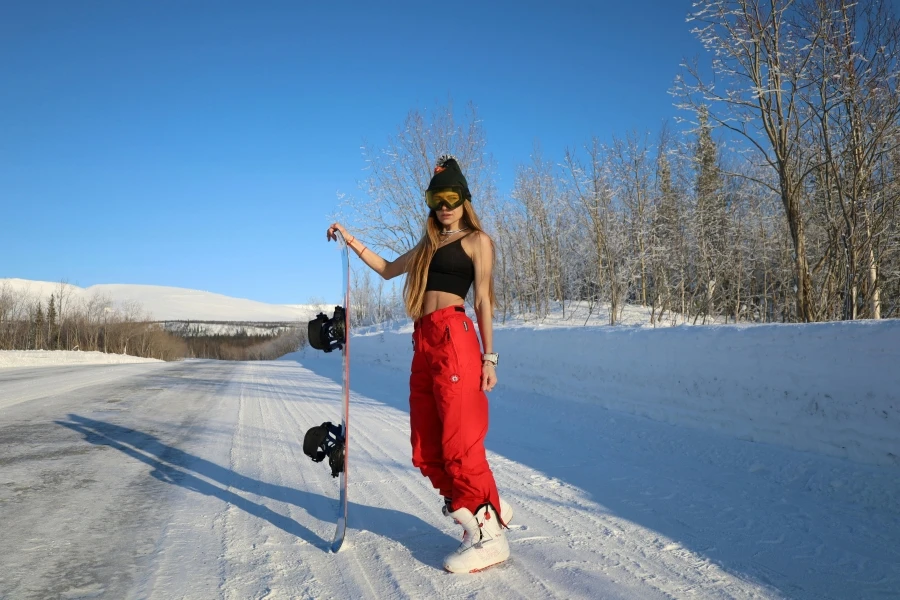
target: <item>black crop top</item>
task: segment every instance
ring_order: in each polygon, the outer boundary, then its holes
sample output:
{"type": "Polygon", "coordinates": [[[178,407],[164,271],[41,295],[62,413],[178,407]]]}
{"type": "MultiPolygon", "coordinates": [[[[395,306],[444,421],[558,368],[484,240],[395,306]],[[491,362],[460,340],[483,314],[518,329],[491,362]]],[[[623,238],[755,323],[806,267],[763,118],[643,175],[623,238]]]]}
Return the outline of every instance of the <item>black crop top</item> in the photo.
{"type": "Polygon", "coordinates": [[[441,291],[451,293],[460,297],[465,298],[474,279],[475,271],[472,259],[467,255],[460,242],[464,238],[460,238],[438,249],[433,256],[429,268],[425,291],[441,291]]]}

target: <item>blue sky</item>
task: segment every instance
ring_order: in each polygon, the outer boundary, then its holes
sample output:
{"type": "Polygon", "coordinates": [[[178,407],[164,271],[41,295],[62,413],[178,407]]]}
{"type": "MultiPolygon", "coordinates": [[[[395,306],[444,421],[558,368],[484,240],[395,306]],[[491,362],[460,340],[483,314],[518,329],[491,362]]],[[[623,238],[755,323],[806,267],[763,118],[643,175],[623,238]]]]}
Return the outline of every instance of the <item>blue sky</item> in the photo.
{"type": "Polygon", "coordinates": [[[517,164],[526,163],[536,141],[546,157],[560,158],[565,148],[579,146],[595,135],[603,139],[632,130],[653,131],[677,114],[668,91],[683,57],[703,53],[684,22],[691,0],[496,2],[130,2],[88,0],[76,2],[0,2],[0,276],[53,281],[64,279],[74,284],[133,283],[186,287],[274,303],[301,303],[314,296],[327,297],[339,286],[339,269],[333,245],[326,246],[324,233],[340,192],[361,196],[357,183],[364,177],[361,144],[383,145],[412,109],[426,110],[451,98],[459,108],[472,101],[483,119],[489,147],[499,165],[499,191],[509,191],[517,164]]]}

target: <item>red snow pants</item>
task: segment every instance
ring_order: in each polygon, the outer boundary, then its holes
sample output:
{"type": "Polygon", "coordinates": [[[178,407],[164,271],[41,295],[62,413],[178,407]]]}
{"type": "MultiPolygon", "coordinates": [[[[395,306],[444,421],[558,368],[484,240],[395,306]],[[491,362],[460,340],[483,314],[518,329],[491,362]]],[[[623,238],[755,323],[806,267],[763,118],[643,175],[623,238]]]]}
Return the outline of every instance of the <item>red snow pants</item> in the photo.
{"type": "Polygon", "coordinates": [[[432,312],[416,321],[413,336],[414,353],[410,379],[410,409],[412,462],[443,496],[452,498],[452,511],[466,506],[474,515],[480,505],[489,503],[499,511],[499,496],[493,475],[487,462],[484,441],[488,428],[488,400],[481,388],[482,359],[480,343],[473,323],[462,306],[452,306],[432,312]]]}

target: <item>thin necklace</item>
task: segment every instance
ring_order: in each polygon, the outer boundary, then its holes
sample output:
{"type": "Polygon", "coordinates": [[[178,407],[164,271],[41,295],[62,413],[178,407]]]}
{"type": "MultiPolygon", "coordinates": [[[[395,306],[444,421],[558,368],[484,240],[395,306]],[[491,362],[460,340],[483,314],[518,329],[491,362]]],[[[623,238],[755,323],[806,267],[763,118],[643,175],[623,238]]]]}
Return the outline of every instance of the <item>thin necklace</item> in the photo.
{"type": "Polygon", "coordinates": [[[460,229],[447,231],[440,231],[441,235],[447,236],[466,231],[470,230],[469,229],[468,227],[460,229]]]}

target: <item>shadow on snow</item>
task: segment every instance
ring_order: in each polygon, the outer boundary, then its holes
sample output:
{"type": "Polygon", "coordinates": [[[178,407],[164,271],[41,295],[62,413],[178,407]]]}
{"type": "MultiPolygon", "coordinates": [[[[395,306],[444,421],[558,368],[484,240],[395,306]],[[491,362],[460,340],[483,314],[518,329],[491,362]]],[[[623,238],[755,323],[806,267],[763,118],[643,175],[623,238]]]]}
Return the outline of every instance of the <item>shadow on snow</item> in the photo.
{"type": "MultiPolygon", "coordinates": [[[[164,443],[154,436],[134,429],[70,413],[65,421],[60,420],[55,423],[81,434],[86,442],[99,446],[107,446],[151,467],[150,476],[160,481],[222,500],[295,536],[324,551],[330,551],[331,539],[324,539],[298,522],[242,495],[242,493],[252,494],[300,507],[316,519],[327,522],[337,520],[337,499],[254,479],[164,443]]],[[[452,544],[451,537],[415,516],[395,510],[363,505],[350,502],[351,525],[358,528],[361,523],[371,532],[407,546],[415,559],[425,564],[438,567],[443,556],[442,551],[452,544]],[[448,538],[447,543],[438,542],[444,537],[448,538]]]]}

